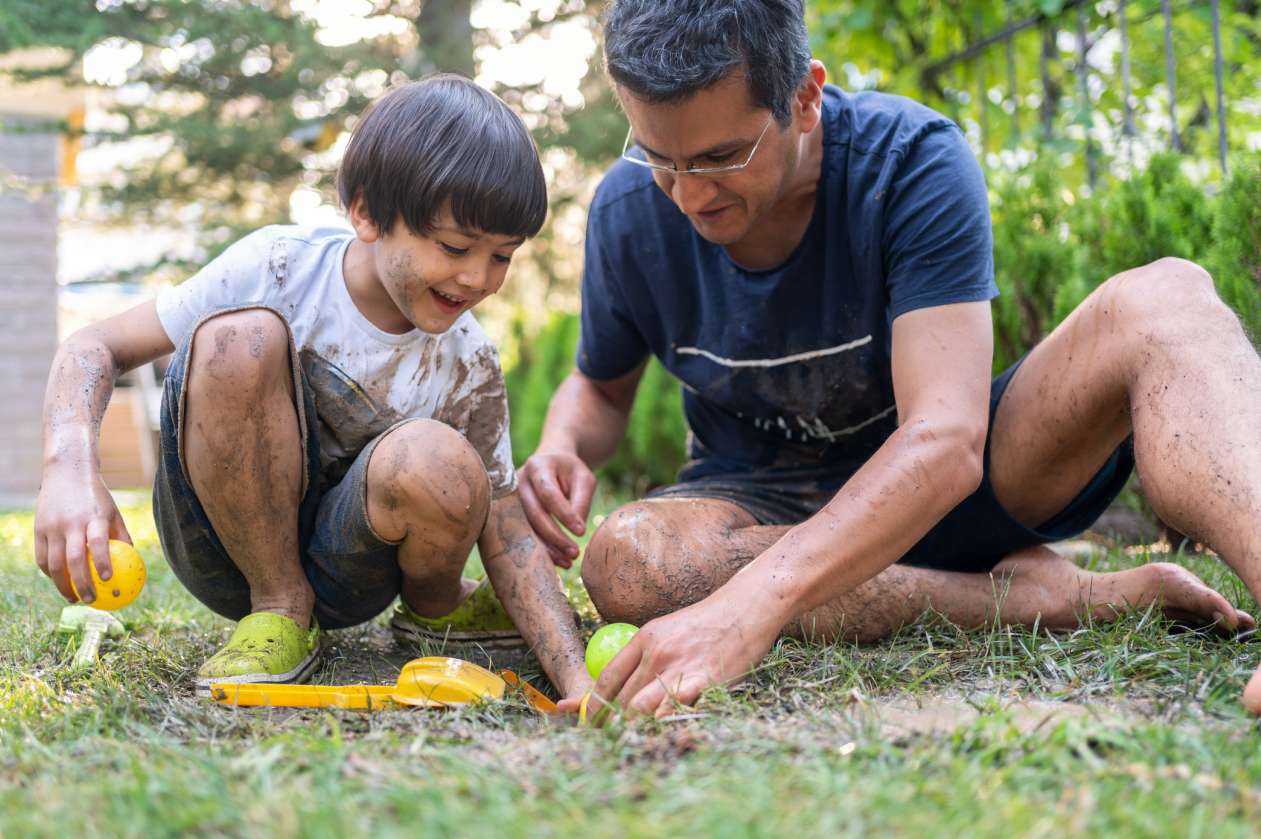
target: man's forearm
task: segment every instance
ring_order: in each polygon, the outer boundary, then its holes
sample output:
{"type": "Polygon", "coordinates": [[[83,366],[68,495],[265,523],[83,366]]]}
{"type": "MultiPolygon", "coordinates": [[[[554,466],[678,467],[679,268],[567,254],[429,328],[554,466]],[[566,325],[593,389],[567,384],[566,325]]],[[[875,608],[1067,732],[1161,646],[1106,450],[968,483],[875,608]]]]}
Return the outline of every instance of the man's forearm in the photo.
{"type": "Polygon", "coordinates": [[[562,451],[575,454],[592,469],[598,468],[612,456],[625,434],[630,415],[630,405],[620,405],[611,400],[591,381],[575,371],[558,388],[550,404],[540,442],[538,451],[562,451]]]}
{"type": "Polygon", "coordinates": [[[552,561],[533,533],[515,495],[494,502],[483,539],[479,542],[484,565],[494,588],[509,615],[537,657],[554,685],[563,693],[573,690],[575,677],[584,673],[583,648],[573,610],[560,586],[552,561]]]}
{"type": "Polygon", "coordinates": [[[860,585],[895,562],[979,485],[982,471],[981,454],[974,441],[912,423],[897,430],[819,513],[793,528],[716,592],[714,596],[738,598],[774,615],[781,628],[800,615],[860,585]]]}
{"type": "Polygon", "coordinates": [[[44,404],[44,466],[64,465],[76,470],[99,470],[98,440],[101,422],[120,371],[110,350],[102,343],[87,338],[77,339],[72,337],[59,348],[52,366],[44,404]]]}

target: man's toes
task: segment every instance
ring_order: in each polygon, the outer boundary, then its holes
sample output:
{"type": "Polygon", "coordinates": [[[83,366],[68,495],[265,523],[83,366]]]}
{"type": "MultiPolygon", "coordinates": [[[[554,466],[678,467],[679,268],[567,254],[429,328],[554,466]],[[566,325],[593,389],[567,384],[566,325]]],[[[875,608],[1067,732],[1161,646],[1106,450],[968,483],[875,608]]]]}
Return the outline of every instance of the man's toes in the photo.
{"type": "Polygon", "coordinates": [[[1246,686],[1242,697],[1245,708],[1254,715],[1261,716],[1261,669],[1258,669],[1253,675],[1246,686]]]}
{"type": "Polygon", "coordinates": [[[1186,569],[1171,563],[1158,563],[1150,566],[1158,581],[1157,586],[1163,599],[1165,614],[1177,622],[1196,629],[1211,627],[1223,634],[1230,635],[1256,626],[1250,615],[1237,609],[1224,597],[1186,569]]]}

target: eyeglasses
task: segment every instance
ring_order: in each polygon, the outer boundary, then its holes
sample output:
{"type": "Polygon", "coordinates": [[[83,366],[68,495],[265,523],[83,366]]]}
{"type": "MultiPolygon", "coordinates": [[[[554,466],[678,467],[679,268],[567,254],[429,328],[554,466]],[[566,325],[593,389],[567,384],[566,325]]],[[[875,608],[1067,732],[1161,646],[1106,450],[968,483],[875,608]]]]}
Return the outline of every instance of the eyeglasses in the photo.
{"type": "Polygon", "coordinates": [[[685,169],[681,170],[672,163],[668,164],[653,163],[642,157],[635,157],[631,155],[632,150],[640,148],[631,144],[632,129],[628,130],[621,157],[633,164],[671,175],[678,175],[682,174],[712,176],[730,174],[744,170],[750,163],[759,146],[774,119],[772,114],[751,149],[748,156],[743,163],[712,167],[697,167],[690,165],[685,169]]]}

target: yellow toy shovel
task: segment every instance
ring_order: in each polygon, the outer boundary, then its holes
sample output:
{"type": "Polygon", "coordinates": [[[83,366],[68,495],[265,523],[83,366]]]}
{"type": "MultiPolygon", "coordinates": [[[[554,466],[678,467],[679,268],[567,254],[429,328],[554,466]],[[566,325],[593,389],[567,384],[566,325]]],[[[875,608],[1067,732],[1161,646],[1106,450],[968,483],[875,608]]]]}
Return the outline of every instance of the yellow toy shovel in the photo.
{"type": "Polygon", "coordinates": [[[508,684],[520,687],[531,707],[543,714],[555,712],[555,703],[507,669],[497,674],[470,662],[455,658],[432,656],[412,660],[403,667],[395,685],[304,685],[261,683],[217,683],[210,685],[210,696],[213,701],[224,705],[286,707],[328,707],[363,710],[386,710],[406,706],[432,708],[448,707],[502,698],[508,684]]]}

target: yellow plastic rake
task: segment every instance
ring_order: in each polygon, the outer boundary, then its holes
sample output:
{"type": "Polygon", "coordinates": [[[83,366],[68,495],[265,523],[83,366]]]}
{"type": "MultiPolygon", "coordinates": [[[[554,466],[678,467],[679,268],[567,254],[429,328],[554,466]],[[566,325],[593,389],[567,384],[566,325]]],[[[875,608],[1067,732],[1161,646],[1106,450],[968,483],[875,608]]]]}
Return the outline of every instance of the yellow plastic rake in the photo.
{"type": "Polygon", "coordinates": [[[455,658],[432,656],[410,660],[402,669],[395,685],[305,685],[258,683],[217,683],[210,685],[210,698],[217,703],[227,705],[299,708],[304,707],[322,707],[364,710],[389,710],[404,707],[440,708],[501,699],[509,685],[520,687],[530,707],[541,713],[550,714],[557,708],[553,702],[510,670],[501,671],[497,674],[470,662],[455,658]]]}

